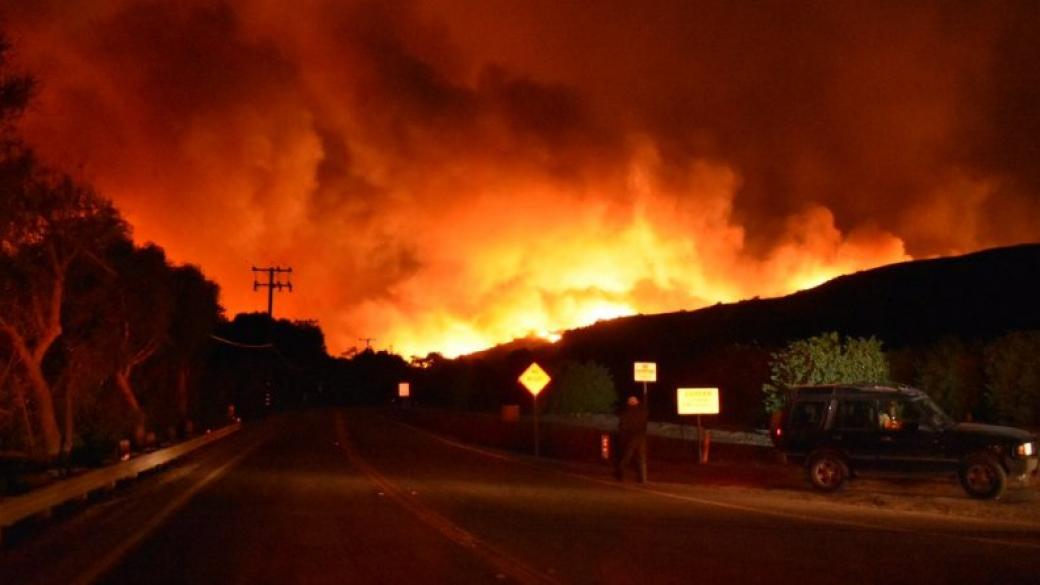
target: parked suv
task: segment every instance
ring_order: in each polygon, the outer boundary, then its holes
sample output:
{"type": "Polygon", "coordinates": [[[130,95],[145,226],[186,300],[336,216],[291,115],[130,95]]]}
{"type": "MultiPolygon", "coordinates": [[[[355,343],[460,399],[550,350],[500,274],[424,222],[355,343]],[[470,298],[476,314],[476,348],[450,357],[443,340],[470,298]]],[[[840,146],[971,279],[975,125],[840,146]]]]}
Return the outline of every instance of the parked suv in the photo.
{"type": "Polygon", "coordinates": [[[905,386],[857,384],[795,387],[787,392],[785,408],[773,415],[771,430],[773,443],[789,462],[805,464],[808,482],[814,487],[824,491],[837,490],[860,472],[877,472],[900,475],[921,474],[957,474],[961,485],[970,497],[983,499],[1000,498],[1010,480],[1027,483],[1036,477],[1038,467],[1037,438],[1026,431],[1008,427],[954,422],[921,390],[905,386]]]}

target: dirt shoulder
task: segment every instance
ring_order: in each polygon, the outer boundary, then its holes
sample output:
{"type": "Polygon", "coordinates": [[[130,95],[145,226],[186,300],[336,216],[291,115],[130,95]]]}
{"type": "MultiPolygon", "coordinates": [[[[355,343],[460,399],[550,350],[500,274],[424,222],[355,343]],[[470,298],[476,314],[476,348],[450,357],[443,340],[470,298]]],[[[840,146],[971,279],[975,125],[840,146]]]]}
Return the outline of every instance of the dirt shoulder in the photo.
{"type": "MultiPolygon", "coordinates": [[[[1040,525],[1040,486],[1011,487],[999,501],[978,501],[966,496],[953,477],[921,479],[863,477],[854,479],[841,491],[827,495],[808,488],[801,466],[781,464],[773,448],[758,445],[719,443],[712,445],[709,464],[697,464],[695,446],[691,441],[652,435],[647,449],[650,482],[724,490],[728,497],[751,498],[761,501],[776,499],[824,507],[832,505],[852,506],[864,510],[908,512],[951,517],[1006,521],[1040,525]]],[[[505,422],[491,415],[426,410],[404,413],[396,412],[391,415],[402,421],[463,442],[513,453],[526,459],[533,451],[533,429],[528,421],[505,422]]],[[[566,425],[564,421],[554,421],[541,427],[542,455],[550,465],[564,464],[582,473],[610,478],[612,470],[610,463],[601,459],[602,437],[609,434],[605,429],[566,425]]]]}
{"type": "Polygon", "coordinates": [[[883,511],[899,511],[956,517],[1019,522],[1040,525],[1040,489],[1035,485],[1010,487],[1002,499],[995,501],[981,501],[966,497],[954,477],[921,479],[862,477],[851,480],[845,488],[835,493],[824,494],[807,487],[802,466],[774,464],[718,462],[701,465],[691,461],[687,464],[671,461],[654,461],[651,456],[650,481],[705,486],[729,491],[766,493],[768,497],[821,505],[844,505],[883,511]]]}

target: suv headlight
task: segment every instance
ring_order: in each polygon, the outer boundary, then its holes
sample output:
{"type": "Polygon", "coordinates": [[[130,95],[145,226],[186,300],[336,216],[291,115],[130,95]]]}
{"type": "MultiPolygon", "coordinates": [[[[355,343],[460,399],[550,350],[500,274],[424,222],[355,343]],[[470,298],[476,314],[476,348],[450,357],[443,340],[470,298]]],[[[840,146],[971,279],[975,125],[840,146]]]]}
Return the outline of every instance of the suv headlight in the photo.
{"type": "Polygon", "coordinates": [[[1035,445],[1031,441],[1026,443],[1020,444],[1017,448],[1017,455],[1024,457],[1032,456],[1035,452],[1035,445]]]}

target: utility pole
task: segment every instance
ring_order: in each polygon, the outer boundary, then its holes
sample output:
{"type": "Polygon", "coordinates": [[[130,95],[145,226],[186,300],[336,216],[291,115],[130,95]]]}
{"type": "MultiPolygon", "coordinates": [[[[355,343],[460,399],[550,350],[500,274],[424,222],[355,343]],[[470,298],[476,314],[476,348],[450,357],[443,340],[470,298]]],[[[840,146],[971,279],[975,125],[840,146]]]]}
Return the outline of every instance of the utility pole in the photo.
{"type": "Polygon", "coordinates": [[[374,338],[359,338],[359,341],[363,341],[365,343],[366,349],[371,349],[371,343],[377,339],[374,338]]]}
{"type": "Polygon", "coordinates": [[[291,293],[293,287],[290,280],[292,271],[291,267],[284,268],[276,266],[259,268],[254,266],[251,269],[254,274],[254,291],[266,286],[268,292],[267,314],[273,319],[273,294],[275,290],[281,291],[286,290],[291,293]],[[267,273],[267,282],[265,283],[257,280],[257,273],[267,273]],[[285,274],[289,275],[284,282],[276,279],[276,275],[285,274]]]}

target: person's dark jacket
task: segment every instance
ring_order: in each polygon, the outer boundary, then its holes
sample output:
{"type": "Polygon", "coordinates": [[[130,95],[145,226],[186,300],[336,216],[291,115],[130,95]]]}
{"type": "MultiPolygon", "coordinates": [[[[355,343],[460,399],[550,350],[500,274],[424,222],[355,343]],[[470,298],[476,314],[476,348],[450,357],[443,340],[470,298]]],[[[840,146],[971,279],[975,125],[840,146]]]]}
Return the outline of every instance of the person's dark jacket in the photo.
{"type": "Polygon", "coordinates": [[[647,408],[641,403],[634,406],[626,404],[623,406],[619,414],[619,437],[621,445],[625,445],[633,440],[646,437],[648,417],[647,408]]]}

